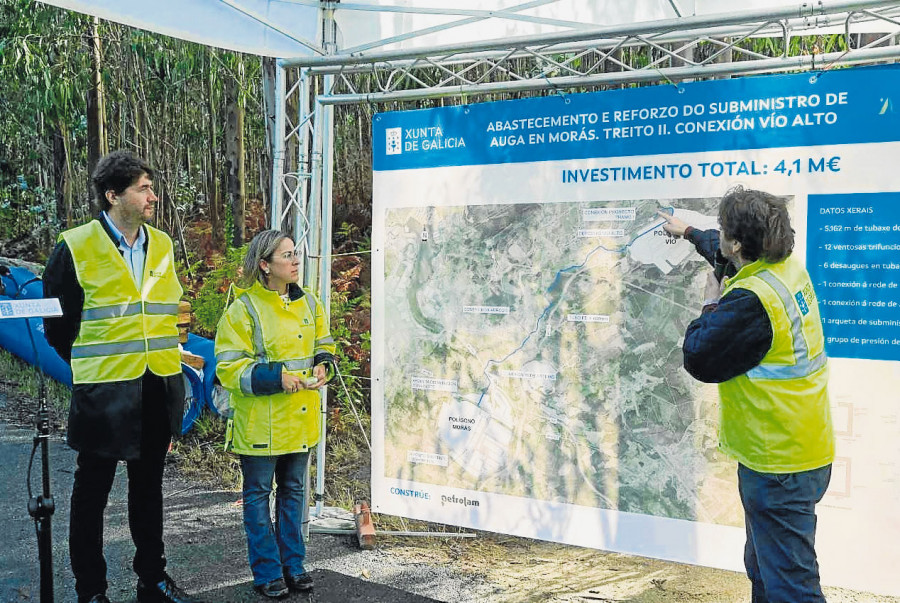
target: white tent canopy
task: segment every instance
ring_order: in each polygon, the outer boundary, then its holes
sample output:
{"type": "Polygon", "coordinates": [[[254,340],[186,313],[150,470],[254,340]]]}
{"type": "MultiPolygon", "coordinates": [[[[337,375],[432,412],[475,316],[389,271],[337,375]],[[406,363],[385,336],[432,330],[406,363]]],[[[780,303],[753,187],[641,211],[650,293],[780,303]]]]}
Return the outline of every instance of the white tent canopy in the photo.
{"type": "Polygon", "coordinates": [[[794,8],[797,16],[813,15],[823,1],[753,0],[498,0],[491,2],[476,0],[372,0],[366,2],[320,2],[313,0],[157,0],[149,5],[143,0],[41,0],[49,4],[166,35],[225,49],[278,58],[295,58],[326,54],[322,40],[322,11],[332,11],[337,28],[337,54],[364,54],[370,51],[396,51],[481,42],[697,16],[724,15],[737,11],[794,8]]]}
{"type": "Polygon", "coordinates": [[[315,3],[296,3],[268,0],[157,0],[152,3],[140,0],[43,0],[48,4],[173,37],[220,48],[264,56],[287,57],[322,54],[321,45],[317,42],[318,24],[318,9],[315,3]]]}

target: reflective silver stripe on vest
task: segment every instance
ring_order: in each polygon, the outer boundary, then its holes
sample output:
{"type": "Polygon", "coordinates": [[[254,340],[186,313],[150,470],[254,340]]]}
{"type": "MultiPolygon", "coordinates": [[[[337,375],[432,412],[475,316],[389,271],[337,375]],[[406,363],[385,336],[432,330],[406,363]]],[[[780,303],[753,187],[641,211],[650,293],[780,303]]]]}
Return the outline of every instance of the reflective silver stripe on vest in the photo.
{"type": "Polygon", "coordinates": [[[315,342],[316,347],[327,344],[331,344],[335,343],[333,337],[329,336],[329,337],[318,339],[315,342]]]}
{"type": "Polygon", "coordinates": [[[140,314],[142,310],[140,301],[133,303],[126,303],[109,306],[85,309],[82,313],[82,321],[87,321],[130,316],[140,314]]]}
{"type": "Polygon", "coordinates": [[[177,348],[179,343],[179,336],[171,336],[165,337],[151,338],[147,340],[147,347],[149,351],[177,348]]]}
{"type": "MultiPolygon", "coordinates": [[[[242,371],[239,381],[241,392],[246,395],[253,395],[252,380],[252,375],[254,368],[259,364],[267,363],[264,345],[261,324],[258,314],[250,299],[249,294],[245,293],[238,298],[244,304],[252,323],[254,353],[259,360],[250,364],[242,371]]],[[[242,352],[225,352],[222,354],[240,354],[243,358],[246,354],[242,352]]]]}
{"type": "MultiPolygon", "coordinates": [[[[102,307],[91,308],[83,310],[82,315],[82,320],[85,321],[124,317],[136,315],[142,313],[142,306],[141,302],[135,302],[133,303],[125,303],[102,307]]],[[[143,307],[143,313],[150,315],[177,315],[178,304],[164,303],[156,303],[146,302],[143,307]]]]}
{"type": "Polygon", "coordinates": [[[314,359],[312,358],[305,358],[307,359],[291,360],[287,360],[282,362],[284,368],[288,370],[302,370],[312,368],[314,359]]]}
{"type": "Polygon", "coordinates": [[[178,315],[178,303],[166,303],[146,302],[144,306],[146,314],[161,315],[178,315]]]}
{"type": "Polygon", "coordinates": [[[242,372],[239,380],[241,392],[246,395],[253,395],[252,382],[252,373],[254,368],[261,363],[255,362],[247,366],[243,372],[242,372]]]}
{"type": "MultiPolygon", "coordinates": [[[[266,356],[262,331],[261,322],[257,312],[250,299],[249,295],[246,293],[240,296],[239,300],[243,303],[247,310],[252,323],[254,352],[257,358],[262,362],[266,362],[266,356]]],[[[244,378],[242,374],[242,380],[244,378]]]]}
{"type": "Polygon", "coordinates": [[[770,286],[779,297],[786,311],[791,324],[791,330],[793,342],[793,352],[796,363],[792,365],[768,364],[761,364],[746,373],[749,378],[754,379],[786,380],[805,377],[821,369],[825,364],[827,359],[824,351],[814,359],[810,359],[808,346],[802,331],[802,319],[795,305],[793,297],[781,281],[776,278],[770,271],[764,270],[756,275],[770,286]]]}
{"type": "Polygon", "coordinates": [[[145,340],[136,340],[124,342],[73,346],[71,357],[73,359],[97,357],[133,353],[143,353],[145,350],[145,340]]]}
{"type": "Polygon", "coordinates": [[[176,336],[147,339],[146,344],[144,340],[138,340],[123,342],[99,344],[95,344],[72,346],[72,359],[126,354],[133,353],[142,353],[146,350],[153,351],[167,349],[177,349],[180,340],[176,336]]]}
{"type": "Polygon", "coordinates": [[[217,363],[233,361],[239,360],[245,358],[252,358],[252,355],[246,352],[242,351],[226,351],[220,353],[216,355],[216,359],[217,363]]]}

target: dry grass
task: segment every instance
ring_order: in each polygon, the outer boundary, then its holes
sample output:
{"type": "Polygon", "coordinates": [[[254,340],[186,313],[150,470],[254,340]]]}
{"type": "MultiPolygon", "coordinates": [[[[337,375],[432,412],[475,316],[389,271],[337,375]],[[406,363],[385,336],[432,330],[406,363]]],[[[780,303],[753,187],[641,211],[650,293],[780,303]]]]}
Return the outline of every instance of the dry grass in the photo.
{"type": "MultiPolygon", "coordinates": [[[[335,506],[351,510],[356,502],[370,499],[371,454],[364,436],[354,417],[349,413],[342,412],[341,407],[335,407],[330,410],[326,446],[325,481],[325,505],[335,506]]],[[[368,414],[361,417],[367,435],[370,429],[368,414]]],[[[315,475],[315,460],[311,474],[315,475]]]]}
{"type": "MultiPolygon", "coordinates": [[[[13,388],[16,392],[29,398],[38,399],[40,391],[40,375],[34,367],[4,349],[0,349],[0,380],[13,388]]],[[[65,385],[51,378],[47,377],[45,381],[47,388],[47,395],[48,407],[60,413],[67,412],[72,391],[65,385]]]]}
{"type": "Polygon", "coordinates": [[[180,473],[188,479],[224,489],[239,490],[241,486],[240,464],[237,456],[224,451],[225,421],[205,408],[194,424],[191,430],[174,444],[173,451],[177,456],[177,466],[180,473]]]}
{"type": "MultiPolygon", "coordinates": [[[[40,385],[38,373],[33,367],[5,350],[0,349],[0,392],[3,396],[4,402],[0,407],[3,419],[12,424],[23,426],[33,426],[36,413],[39,407],[40,385]]],[[[71,393],[68,387],[50,378],[46,378],[45,383],[51,430],[61,432],[65,430],[68,410],[71,393]]]]}

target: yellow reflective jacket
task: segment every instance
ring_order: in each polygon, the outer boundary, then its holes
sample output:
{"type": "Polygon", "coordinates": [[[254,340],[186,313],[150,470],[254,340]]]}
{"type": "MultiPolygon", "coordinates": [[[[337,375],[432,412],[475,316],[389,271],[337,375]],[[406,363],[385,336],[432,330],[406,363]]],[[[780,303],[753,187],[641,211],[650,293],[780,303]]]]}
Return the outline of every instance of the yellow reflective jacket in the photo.
{"type": "Polygon", "coordinates": [[[318,442],[320,427],[320,397],[318,391],[306,390],[259,395],[253,391],[253,370],[259,366],[271,367],[271,363],[281,363],[281,369],[304,379],[311,378],[316,355],[327,354],[330,359],[335,352],[335,345],[330,333],[328,320],[322,303],[308,291],[300,290],[291,301],[285,302],[279,294],[256,283],[247,290],[236,289],[235,298],[219,322],[215,341],[216,373],[223,386],[229,391],[234,415],[229,421],[226,433],[226,448],[238,454],[268,456],[307,451],[318,442]]]}
{"type": "Polygon", "coordinates": [[[723,295],[736,288],[749,289],[759,298],[769,317],[773,333],[772,345],[760,364],[746,373],[720,384],[720,448],[752,470],[769,473],[789,473],[815,469],[829,464],[834,459],[834,439],[827,388],[828,371],[821,320],[815,293],[808,274],[798,260],[791,257],[776,264],[757,261],[745,266],[728,282],[723,295]]]}
{"type": "Polygon", "coordinates": [[[177,309],[183,290],[176,276],[172,243],[167,234],[146,225],[148,243],[142,285],[139,291],[123,258],[99,221],[93,221],[60,234],[70,250],[78,280],[84,292],[84,301],[79,332],[72,346],[71,365],[74,384],[115,382],[136,379],[149,370],[160,376],[176,375],[181,371],[178,343],[177,309]]]}

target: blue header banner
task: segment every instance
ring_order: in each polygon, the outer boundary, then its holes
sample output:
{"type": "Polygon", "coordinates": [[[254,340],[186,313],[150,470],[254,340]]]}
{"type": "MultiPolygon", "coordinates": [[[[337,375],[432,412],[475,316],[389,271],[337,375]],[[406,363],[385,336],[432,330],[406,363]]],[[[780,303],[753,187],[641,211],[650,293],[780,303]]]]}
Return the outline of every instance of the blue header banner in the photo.
{"type": "Polygon", "coordinates": [[[373,121],[373,163],[375,171],[694,152],[894,141],[900,128],[900,108],[892,104],[900,89],[900,66],[893,65],[785,75],[762,76],[658,86],[487,103],[422,110],[381,113],[373,121]]]}

